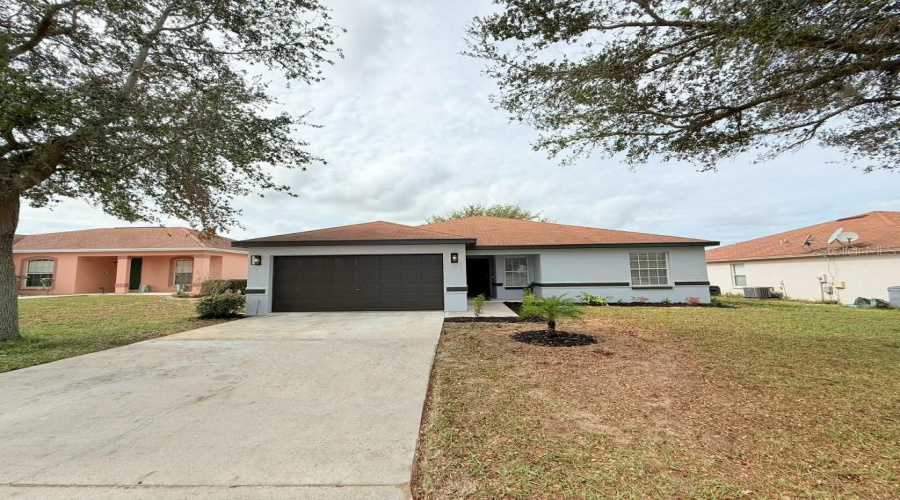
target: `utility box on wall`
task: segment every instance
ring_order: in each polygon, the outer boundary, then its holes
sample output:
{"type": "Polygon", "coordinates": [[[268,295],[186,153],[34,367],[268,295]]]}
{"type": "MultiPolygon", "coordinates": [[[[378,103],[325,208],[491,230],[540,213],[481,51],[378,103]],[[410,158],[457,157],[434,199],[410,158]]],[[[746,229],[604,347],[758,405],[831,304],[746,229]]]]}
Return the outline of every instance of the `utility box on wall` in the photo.
{"type": "Polygon", "coordinates": [[[889,301],[892,307],[900,308],[900,286],[888,287],[889,301]]]}

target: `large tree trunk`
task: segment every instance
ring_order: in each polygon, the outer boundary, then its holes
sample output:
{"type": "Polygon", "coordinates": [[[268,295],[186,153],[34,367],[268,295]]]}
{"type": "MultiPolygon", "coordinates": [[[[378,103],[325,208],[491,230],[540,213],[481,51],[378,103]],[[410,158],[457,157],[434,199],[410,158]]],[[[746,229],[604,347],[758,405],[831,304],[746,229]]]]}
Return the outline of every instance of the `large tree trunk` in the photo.
{"type": "Polygon", "coordinates": [[[17,194],[0,197],[0,341],[15,339],[19,338],[18,306],[17,298],[18,280],[13,261],[13,241],[19,218],[20,201],[17,194]]]}

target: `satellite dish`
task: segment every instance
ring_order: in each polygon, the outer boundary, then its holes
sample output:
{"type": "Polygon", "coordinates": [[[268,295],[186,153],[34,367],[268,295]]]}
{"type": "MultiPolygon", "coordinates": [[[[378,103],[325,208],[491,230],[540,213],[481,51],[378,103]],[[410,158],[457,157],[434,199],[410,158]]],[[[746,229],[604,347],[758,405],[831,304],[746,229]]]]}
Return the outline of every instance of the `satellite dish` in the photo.
{"type": "Polygon", "coordinates": [[[855,241],[859,240],[859,235],[854,232],[842,232],[838,235],[837,239],[842,243],[846,242],[848,245],[855,241]]]}
{"type": "Polygon", "coordinates": [[[828,239],[826,244],[830,244],[837,240],[840,234],[844,232],[842,227],[834,231],[834,232],[828,239]]]}

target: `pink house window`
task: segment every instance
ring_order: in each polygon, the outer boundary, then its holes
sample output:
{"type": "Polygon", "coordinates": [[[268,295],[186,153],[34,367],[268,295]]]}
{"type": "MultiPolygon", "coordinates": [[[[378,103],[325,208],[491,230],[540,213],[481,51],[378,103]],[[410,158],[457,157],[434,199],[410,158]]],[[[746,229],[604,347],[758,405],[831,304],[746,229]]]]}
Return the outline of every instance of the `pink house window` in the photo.
{"type": "Polygon", "coordinates": [[[174,284],[190,285],[192,283],[193,271],[193,259],[177,259],[174,264],[174,284]]]}
{"type": "Polygon", "coordinates": [[[46,278],[52,279],[54,275],[54,261],[49,259],[34,259],[28,261],[26,267],[26,272],[25,287],[43,287],[42,280],[46,278]]]}

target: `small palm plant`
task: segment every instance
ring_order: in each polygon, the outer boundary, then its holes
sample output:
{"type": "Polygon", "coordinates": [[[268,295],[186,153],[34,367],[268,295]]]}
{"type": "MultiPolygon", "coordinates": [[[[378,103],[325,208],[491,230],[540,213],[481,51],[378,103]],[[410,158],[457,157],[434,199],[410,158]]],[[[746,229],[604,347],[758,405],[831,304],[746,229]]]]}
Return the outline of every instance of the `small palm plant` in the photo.
{"type": "Polygon", "coordinates": [[[557,321],[562,318],[579,319],[583,314],[583,310],[574,302],[566,297],[566,295],[556,296],[538,299],[532,294],[526,293],[523,298],[523,303],[519,315],[523,318],[540,318],[547,321],[548,334],[552,336],[556,334],[557,321]]]}

